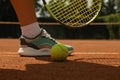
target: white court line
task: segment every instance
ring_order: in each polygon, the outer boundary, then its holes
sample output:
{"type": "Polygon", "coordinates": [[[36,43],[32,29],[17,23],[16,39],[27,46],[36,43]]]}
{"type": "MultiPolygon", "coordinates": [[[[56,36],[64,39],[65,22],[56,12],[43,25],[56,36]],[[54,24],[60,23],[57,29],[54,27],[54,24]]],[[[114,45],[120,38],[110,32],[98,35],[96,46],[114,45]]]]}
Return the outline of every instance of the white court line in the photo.
{"type": "Polygon", "coordinates": [[[71,54],[120,54],[120,53],[116,52],[74,52],[71,54]]]}
{"type": "Polygon", "coordinates": [[[1,51],[0,56],[14,56],[12,55],[17,56],[18,56],[20,55],[16,52],[2,52],[1,51]]]}

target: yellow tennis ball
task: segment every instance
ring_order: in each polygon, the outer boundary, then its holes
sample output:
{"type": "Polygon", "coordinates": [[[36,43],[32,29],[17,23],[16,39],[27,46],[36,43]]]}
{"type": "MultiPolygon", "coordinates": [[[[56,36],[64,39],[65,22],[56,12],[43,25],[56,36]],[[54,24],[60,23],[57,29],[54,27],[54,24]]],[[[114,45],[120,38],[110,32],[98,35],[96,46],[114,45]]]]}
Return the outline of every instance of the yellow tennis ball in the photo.
{"type": "Polygon", "coordinates": [[[68,54],[68,50],[66,46],[62,44],[54,44],[56,45],[52,46],[51,51],[50,49],[51,55],[52,60],[57,61],[65,61],[67,58],[68,54]]]}

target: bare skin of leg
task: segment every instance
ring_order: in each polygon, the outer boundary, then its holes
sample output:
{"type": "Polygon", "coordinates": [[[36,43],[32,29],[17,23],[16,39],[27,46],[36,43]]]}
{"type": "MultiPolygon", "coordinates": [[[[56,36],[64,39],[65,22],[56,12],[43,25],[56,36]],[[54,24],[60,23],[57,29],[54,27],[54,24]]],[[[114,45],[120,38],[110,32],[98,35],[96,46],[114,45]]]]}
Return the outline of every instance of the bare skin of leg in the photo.
{"type": "Polygon", "coordinates": [[[11,2],[14,8],[18,18],[21,26],[24,26],[32,23],[37,22],[35,11],[34,2],[34,0],[11,0],[11,2]]]}

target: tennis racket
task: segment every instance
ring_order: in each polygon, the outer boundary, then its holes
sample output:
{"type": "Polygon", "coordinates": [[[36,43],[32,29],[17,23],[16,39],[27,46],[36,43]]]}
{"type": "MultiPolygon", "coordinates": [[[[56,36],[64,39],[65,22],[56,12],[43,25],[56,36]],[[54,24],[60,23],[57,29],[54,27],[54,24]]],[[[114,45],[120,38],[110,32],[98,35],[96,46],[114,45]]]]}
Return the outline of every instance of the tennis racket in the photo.
{"type": "Polygon", "coordinates": [[[52,17],[56,20],[60,22],[60,23],[70,27],[82,27],[90,23],[96,18],[99,13],[101,9],[102,4],[102,0],[43,0],[43,2],[46,8],[52,17]]]}

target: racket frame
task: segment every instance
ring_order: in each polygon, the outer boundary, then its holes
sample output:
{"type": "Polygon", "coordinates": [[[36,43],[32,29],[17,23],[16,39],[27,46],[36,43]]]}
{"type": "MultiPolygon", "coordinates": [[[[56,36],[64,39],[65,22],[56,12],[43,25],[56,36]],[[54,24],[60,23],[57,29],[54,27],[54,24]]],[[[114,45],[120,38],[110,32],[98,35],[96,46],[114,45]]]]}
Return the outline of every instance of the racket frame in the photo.
{"type": "MultiPolygon", "coordinates": [[[[99,9],[96,14],[92,19],[85,23],[80,23],[80,25],[75,27],[76,26],[67,25],[64,23],[63,23],[56,18],[56,17],[51,11],[47,5],[47,4],[45,0],[42,0],[45,7],[51,16],[57,21],[63,25],[68,26],[66,27],[77,28],[87,26],[89,24],[94,20],[95,20],[95,19],[99,14],[100,10],[101,12],[102,4],[103,0],[101,0],[101,4],[99,5],[99,9]]],[[[71,24],[72,24],[72,23],[71,22],[71,24]]]]}

